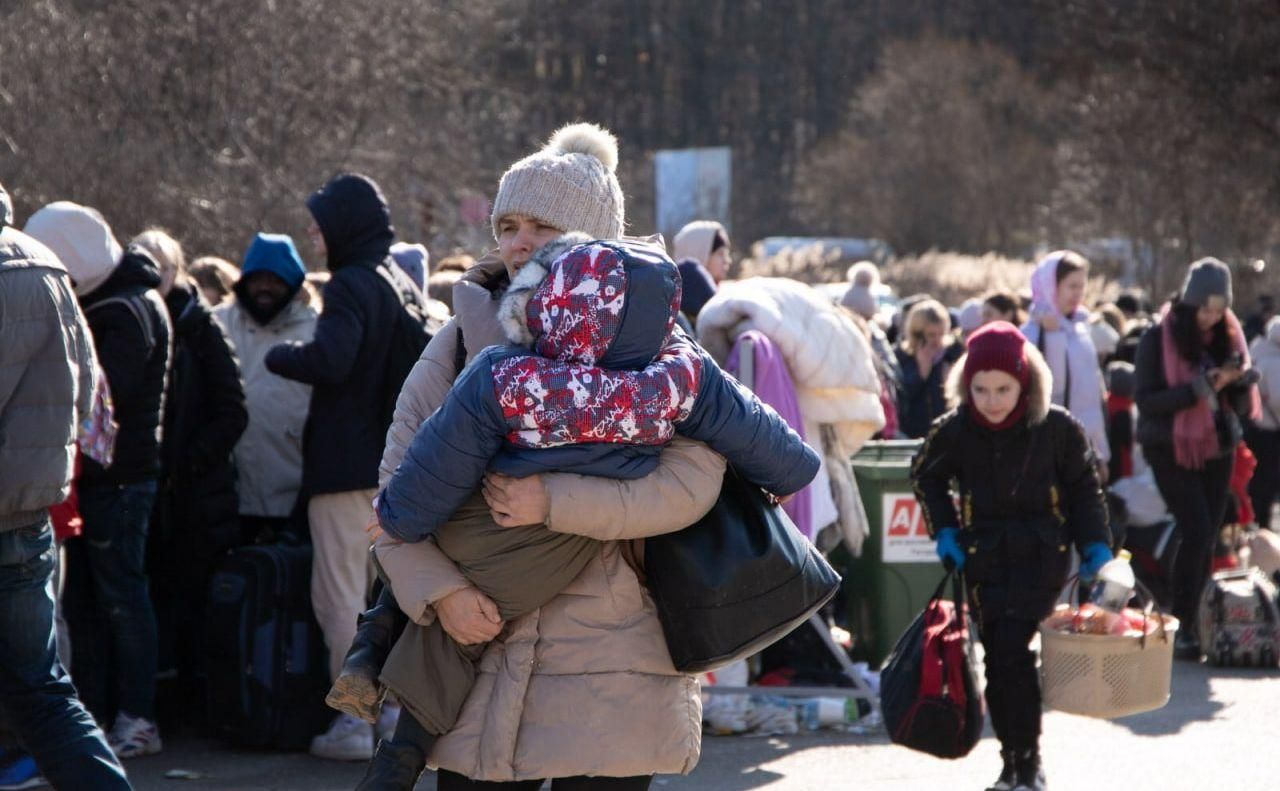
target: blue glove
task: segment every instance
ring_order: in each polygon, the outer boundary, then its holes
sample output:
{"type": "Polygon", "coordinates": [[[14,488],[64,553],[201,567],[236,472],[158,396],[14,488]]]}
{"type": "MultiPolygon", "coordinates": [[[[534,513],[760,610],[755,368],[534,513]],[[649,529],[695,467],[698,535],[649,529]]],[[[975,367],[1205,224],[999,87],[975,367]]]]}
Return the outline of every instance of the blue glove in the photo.
{"type": "Polygon", "coordinates": [[[1113,559],[1113,555],[1107,544],[1096,540],[1084,546],[1081,551],[1081,561],[1079,571],[1079,578],[1082,583],[1091,583],[1096,577],[1098,572],[1103,565],[1113,559]]]}
{"type": "Polygon", "coordinates": [[[948,568],[953,568],[958,571],[963,570],[965,563],[965,554],[958,543],[959,528],[949,527],[941,529],[937,534],[935,550],[938,556],[948,568]]]}

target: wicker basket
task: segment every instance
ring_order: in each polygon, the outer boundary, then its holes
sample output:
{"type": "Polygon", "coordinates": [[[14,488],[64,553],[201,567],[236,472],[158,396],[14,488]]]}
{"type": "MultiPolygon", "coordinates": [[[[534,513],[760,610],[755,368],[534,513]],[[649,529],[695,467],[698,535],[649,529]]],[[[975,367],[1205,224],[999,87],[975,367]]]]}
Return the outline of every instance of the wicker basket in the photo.
{"type": "Polygon", "coordinates": [[[1075,714],[1106,719],[1122,717],[1161,708],[1169,701],[1174,640],[1178,625],[1177,619],[1167,615],[1153,614],[1161,621],[1160,626],[1153,634],[1141,637],[1066,633],[1040,625],[1043,700],[1047,707],[1075,714]]]}

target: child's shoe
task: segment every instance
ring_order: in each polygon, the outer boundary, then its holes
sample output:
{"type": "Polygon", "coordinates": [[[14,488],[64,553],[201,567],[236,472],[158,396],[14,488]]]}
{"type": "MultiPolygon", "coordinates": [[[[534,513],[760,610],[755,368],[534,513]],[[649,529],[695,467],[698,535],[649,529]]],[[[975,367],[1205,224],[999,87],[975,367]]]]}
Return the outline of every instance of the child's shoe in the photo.
{"type": "Polygon", "coordinates": [[[360,616],[356,635],[345,657],[343,666],[326,698],[326,704],[339,711],[372,724],[376,722],[385,690],[379,679],[382,667],[395,641],[403,631],[408,618],[400,610],[388,586],[384,587],[375,606],[360,616]]]}
{"type": "Polygon", "coordinates": [[[1046,791],[1047,787],[1045,776],[1038,752],[1032,751],[1016,757],[1016,774],[1017,784],[1012,791],[1046,791]]]}
{"type": "Polygon", "coordinates": [[[1011,750],[1002,750],[1001,755],[1003,762],[1003,768],[996,782],[990,786],[984,791],[1012,791],[1017,783],[1016,770],[1016,753],[1011,750]]]}

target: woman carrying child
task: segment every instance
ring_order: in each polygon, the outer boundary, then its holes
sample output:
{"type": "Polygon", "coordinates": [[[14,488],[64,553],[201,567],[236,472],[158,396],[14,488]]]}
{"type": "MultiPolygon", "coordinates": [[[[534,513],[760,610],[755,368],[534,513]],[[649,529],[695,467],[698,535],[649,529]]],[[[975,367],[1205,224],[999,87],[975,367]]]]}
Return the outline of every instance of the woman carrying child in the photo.
{"type": "MultiPolygon", "coordinates": [[[[473,787],[476,781],[509,782],[512,788],[537,788],[543,779],[554,778],[555,788],[641,789],[648,786],[652,774],[689,772],[698,760],[701,735],[700,702],[696,679],[673,669],[652,602],[641,583],[640,538],[680,529],[696,521],[716,502],[725,461],[702,444],[678,436],[660,452],[657,469],[642,478],[627,481],[556,472],[519,479],[488,476],[483,489],[498,525],[545,524],[551,531],[599,539],[583,571],[541,607],[503,624],[494,601],[479,591],[432,540],[399,544],[386,535],[377,541],[377,555],[410,623],[392,651],[382,678],[395,689],[413,688],[425,674],[409,660],[427,625],[436,620],[460,644],[490,643],[479,662],[477,677],[454,726],[422,756],[410,732],[381,743],[367,787],[398,787],[376,772],[399,764],[412,779],[423,759],[440,770],[436,782],[441,790],[473,787]]],[[[455,319],[435,336],[402,389],[381,470],[382,486],[399,465],[421,424],[444,402],[462,359],[474,357],[488,346],[507,343],[498,315],[500,299],[513,277],[543,245],[567,231],[580,231],[596,239],[617,239],[624,231],[623,197],[614,172],[618,153],[612,136],[596,127],[577,125],[560,131],[545,148],[511,167],[499,186],[492,219],[499,252],[475,265],[454,288],[455,319]]]]}
{"type": "Polygon", "coordinates": [[[911,467],[914,487],[940,559],[964,573],[969,604],[985,651],[986,700],[1001,747],[1003,771],[988,791],[1038,791],[1046,786],[1040,757],[1041,697],[1035,657],[1029,645],[1040,621],[1049,614],[1066,581],[1071,564],[1070,546],[1075,545],[1082,557],[1080,576],[1088,581],[1112,555],[1105,502],[1100,486],[1094,452],[1080,424],[1064,409],[1050,404],[1051,376],[1042,356],[1014,326],[1002,321],[985,325],[968,339],[967,353],[957,364],[948,381],[949,397],[958,406],[935,421],[911,467]],[[958,487],[959,513],[953,498],[953,480],[958,487]]]}

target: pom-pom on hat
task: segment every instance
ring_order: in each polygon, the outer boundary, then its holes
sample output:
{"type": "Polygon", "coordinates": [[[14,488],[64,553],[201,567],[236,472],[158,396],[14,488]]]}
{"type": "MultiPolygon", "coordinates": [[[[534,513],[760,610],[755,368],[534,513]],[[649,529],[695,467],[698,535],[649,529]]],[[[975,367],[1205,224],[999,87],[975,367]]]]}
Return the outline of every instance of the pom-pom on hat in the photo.
{"type": "Polygon", "coordinates": [[[494,235],[498,236],[498,223],[502,217],[512,214],[528,215],[565,232],[582,232],[595,239],[615,239],[622,236],[625,224],[624,197],[615,173],[618,160],[617,140],[610,132],[595,124],[579,123],[563,127],[554,134],[543,149],[515,163],[501,178],[491,217],[494,235]]]}
{"type": "Polygon", "coordinates": [[[1025,389],[1030,380],[1030,367],[1025,354],[1026,339],[1018,329],[1008,322],[996,321],[981,327],[968,338],[963,374],[963,384],[967,388],[974,375],[982,371],[997,370],[1013,376],[1025,389]]]}

